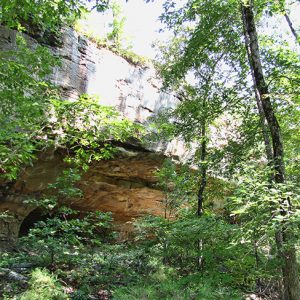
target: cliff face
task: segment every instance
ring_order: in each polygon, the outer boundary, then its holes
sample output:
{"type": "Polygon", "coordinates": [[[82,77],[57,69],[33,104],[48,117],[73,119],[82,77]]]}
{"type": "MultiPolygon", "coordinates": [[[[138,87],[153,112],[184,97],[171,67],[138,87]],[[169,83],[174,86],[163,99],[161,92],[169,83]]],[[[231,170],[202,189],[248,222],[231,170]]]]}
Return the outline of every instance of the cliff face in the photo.
{"type": "MultiPolygon", "coordinates": [[[[96,44],[91,42],[86,38],[77,34],[73,29],[68,28],[63,31],[60,43],[55,47],[48,46],[51,51],[56,55],[60,57],[61,65],[55,68],[51,77],[52,82],[61,88],[63,98],[68,99],[76,99],[80,94],[85,93],[100,96],[100,104],[115,106],[125,117],[138,122],[145,122],[149,116],[159,111],[161,108],[174,107],[175,99],[172,95],[165,93],[161,91],[161,82],[157,76],[154,68],[150,66],[141,66],[133,65],[123,58],[104,48],[98,48],[96,44]]],[[[15,47],[16,32],[0,25],[0,51],[11,49],[15,47]]],[[[34,47],[38,42],[34,39],[26,36],[29,46],[34,47]]]]}
{"type": "MultiPolygon", "coordinates": [[[[154,68],[132,65],[123,58],[106,49],[100,49],[94,44],[70,29],[65,29],[62,38],[62,43],[55,47],[48,46],[53,53],[61,58],[61,66],[54,69],[51,80],[61,88],[62,96],[66,99],[75,99],[82,93],[99,95],[101,104],[114,106],[126,117],[137,122],[146,123],[147,119],[161,109],[174,106],[176,102],[174,97],[161,91],[161,81],[156,77],[154,68]]],[[[159,215],[163,213],[162,203],[164,198],[163,194],[156,186],[155,171],[160,167],[163,160],[162,152],[171,152],[178,155],[176,144],[171,144],[166,147],[158,145],[151,149],[128,150],[125,145],[114,159],[95,163],[83,177],[79,184],[84,193],[84,197],[70,203],[73,207],[83,211],[90,210],[112,211],[117,223],[123,224],[133,218],[149,213],[159,215]]],[[[40,156],[33,167],[28,168],[11,188],[7,194],[1,196],[0,207],[0,212],[8,211],[13,218],[0,219],[0,240],[5,243],[9,240],[16,240],[23,220],[36,208],[24,205],[23,200],[27,197],[38,197],[47,186],[47,184],[53,182],[64,168],[61,156],[56,153],[46,152],[40,156]]],[[[15,47],[16,31],[0,27],[0,50],[4,51],[15,47]]],[[[29,46],[34,47],[38,42],[27,36],[29,46]]]]}
{"type": "MultiPolygon", "coordinates": [[[[157,187],[157,178],[155,174],[163,162],[164,156],[156,153],[137,151],[129,151],[119,147],[119,153],[112,159],[93,163],[88,170],[82,177],[77,186],[83,191],[83,197],[76,199],[69,200],[68,203],[72,208],[82,211],[95,211],[112,212],[115,223],[125,235],[131,226],[125,223],[146,214],[163,215],[163,207],[164,195],[157,187]]],[[[23,201],[29,198],[39,198],[46,189],[49,183],[53,183],[65,168],[62,155],[56,152],[46,151],[39,157],[34,166],[26,169],[10,190],[10,194],[6,196],[5,201],[0,202],[0,207],[2,211],[8,211],[14,214],[14,219],[7,219],[5,225],[3,224],[1,233],[3,239],[16,239],[23,221],[26,217],[30,218],[30,213],[37,208],[33,206],[24,205],[23,201]]],[[[26,219],[26,223],[32,223],[31,220],[26,219]]]]}

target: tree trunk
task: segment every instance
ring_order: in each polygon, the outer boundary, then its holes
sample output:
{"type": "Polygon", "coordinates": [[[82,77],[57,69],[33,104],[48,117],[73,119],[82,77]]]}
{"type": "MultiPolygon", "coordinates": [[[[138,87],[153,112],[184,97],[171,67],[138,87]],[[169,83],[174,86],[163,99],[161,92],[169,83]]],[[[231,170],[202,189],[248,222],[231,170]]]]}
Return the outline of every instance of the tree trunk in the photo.
{"type": "Polygon", "coordinates": [[[200,152],[201,150],[200,158],[201,168],[200,173],[201,171],[201,179],[200,186],[198,192],[197,199],[198,197],[197,214],[199,216],[201,216],[203,212],[203,204],[204,192],[207,182],[206,174],[207,170],[206,161],[205,163],[206,155],[206,135],[205,120],[203,120],[203,122],[201,132],[201,147],[200,152]]]}
{"type": "MultiPolygon", "coordinates": [[[[207,143],[206,136],[206,94],[203,98],[202,106],[203,112],[201,119],[201,134],[200,157],[200,161],[201,167],[200,165],[201,180],[197,196],[198,200],[197,207],[197,217],[198,215],[200,217],[203,213],[204,192],[207,182],[207,173],[206,152],[207,143]]],[[[203,270],[204,261],[203,254],[202,255],[203,251],[204,244],[202,239],[198,239],[197,243],[198,255],[197,262],[198,268],[199,270],[203,270]]]]}
{"type": "MultiPolygon", "coordinates": [[[[273,155],[271,143],[268,128],[267,120],[266,120],[262,105],[262,101],[257,87],[253,70],[252,66],[250,69],[253,83],[253,87],[255,95],[256,102],[260,119],[260,122],[262,131],[262,135],[264,142],[266,157],[269,164],[271,164],[273,160],[273,155]]],[[[245,43],[248,59],[250,67],[251,65],[251,57],[250,40],[246,30],[246,22],[245,17],[243,12],[242,14],[245,43]]],[[[275,178],[271,178],[272,182],[275,178]]]]}
{"type": "MultiPolygon", "coordinates": [[[[203,208],[204,192],[206,185],[207,181],[206,174],[207,170],[207,166],[205,161],[206,157],[206,130],[205,119],[204,116],[202,120],[201,137],[200,160],[201,166],[200,170],[201,174],[201,180],[199,188],[197,197],[198,199],[197,212],[197,216],[199,216],[200,217],[203,213],[203,208]]],[[[203,240],[200,238],[197,242],[198,256],[197,261],[199,271],[203,269],[204,259],[202,254],[203,250],[203,240]]],[[[205,110],[205,99],[203,100],[204,102],[203,107],[205,110]]]]}
{"type": "Polygon", "coordinates": [[[286,11],[283,11],[284,16],[287,22],[290,29],[296,40],[296,42],[299,46],[300,44],[300,40],[298,35],[294,27],[293,28],[293,24],[286,11]]]}
{"type": "MultiPolygon", "coordinates": [[[[277,183],[285,183],[284,156],[283,145],[281,135],[281,130],[272,106],[267,84],[266,84],[261,63],[260,54],[253,10],[252,0],[248,0],[246,1],[241,1],[242,13],[242,17],[245,28],[245,38],[249,39],[248,52],[250,67],[253,73],[254,85],[257,89],[265,118],[266,118],[272,141],[273,155],[274,181],[277,183]]],[[[300,287],[295,247],[287,247],[286,244],[291,238],[291,236],[285,227],[276,234],[276,240],[279,254],[282,261],[282,270],[284,290],[284,300],[300,300],[300,287]]],[[[286,210],[282,209],[282,214],[287,214],[286,210]]]]}

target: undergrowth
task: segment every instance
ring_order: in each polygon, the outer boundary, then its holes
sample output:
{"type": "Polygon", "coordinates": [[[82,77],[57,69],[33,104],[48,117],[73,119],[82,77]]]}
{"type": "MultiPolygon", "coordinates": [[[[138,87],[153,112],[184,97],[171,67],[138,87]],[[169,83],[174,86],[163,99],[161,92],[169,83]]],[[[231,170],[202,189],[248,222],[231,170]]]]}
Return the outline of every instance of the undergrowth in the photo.
{"type": "Polygon", "coordinates": [[[2,290],[5,299],[19,299],[23,300],[36,299],[118,299],[122,300],[139,299],[201,299],[210,300],[226,299],[235,300],[242,299],[242,294],[255,288],[255,281],[258,276],[254,261],[249,253],[248,247],[238,251],[226,244],[230,236],[235,234],[236,229],[234,225],[217,222],[216,217],[212,215],[207,215],[202,218],[181,218],[175,221],[170,221],[156,217],[149,217],[138,222],[134,240],[122,243],[118,242],[116,233],[111,230],[111,218],[102,214],[101,221],[95,226],[95,219],[90,217],[82,221],[83,226],[75,219],[64,219],[56,218],[54,223],[53,218],[37,223],[30,231],[28,235],[20,239],[19,243],[13,252],[1,253],[0,268],[13,269],[26,263],[29,267],[21,273],[30,278],[28,286],[10,281],[2,290]],[[197,245],[200,236],[204,242],[201,254],[197,245]],[[200,255],[203,259],[203,265],[199,267],[198,262],[200,255]],[[89,232],[89,221],[93,227],[89,232]],[[191,229],[187,235],[186,227],[191,229]],[[213,237],[210,230],[214,232],[213,237]]]}

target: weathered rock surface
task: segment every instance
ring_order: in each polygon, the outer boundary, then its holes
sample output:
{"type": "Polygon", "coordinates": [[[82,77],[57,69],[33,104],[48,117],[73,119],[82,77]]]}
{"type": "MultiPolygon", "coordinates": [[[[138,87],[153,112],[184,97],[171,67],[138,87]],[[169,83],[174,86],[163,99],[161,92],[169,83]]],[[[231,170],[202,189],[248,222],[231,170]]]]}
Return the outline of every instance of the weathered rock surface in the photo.
{"type": "MultiPolygon", "coordinates": [[[[124,234],[130,229],[130,223],[125,223],[133,219],[147,214],[162,215],[164,195],[157,187],[157,179],[155,173],[161,165],[164,157],[151,152],[132,152],[121,150],[114,159],[94,163],[90,168],[83,176],[77,186],[83,191],[83,197],[71,200],[68,204],[73,208],[82,211],[95,211],[112,212],[115,222],[121,229],[124,234]]],[[[47,151],[41,155],[35,165],[25,170],[23,174],[10,191],[10,194],[6,196],[6,200],[0,203],[0,211],[14,212],[14,218],[6,220],[6,224],[2,223],[0,239],[4,242],[9,235],[10,241],[16,240],[22,223],[26,217],[32,211],[37,208],[29,205],[24,205],[23,200],[34,197],[39,198],[45,191],[49,183],[53,183],[58,176],[65,168],[62,155],[54,152],[47,151]]]]}
{"type": "MultiPolygon", "coordinates": [[[[77,34],[72,28],[65,28],[62,34],[62,44],[58,47],[54,47],[48,46],[51,51],[60,58],[62,64],[54,69],[51,79],[57,86],[61,87],[62,95],[65,99],[77,99],[81,93],[86,93],[99,96],[101,104],[115,106],[126,117],[134,121],[141,122],[145,122],[147,118],[163,108],[174,107],[176,100],[174,96],[161,91],[161,80],[157,77],[155,69],[150,66],[140,66],[131,64],[128,61],[109,50],[104,48],[98,48],[96,44],[90,41],[86,38],[77,34]]],[[[16,46],[16,31],[7,29],[6,27],[0,26],[0,51],[12,49],[16,46]]],[[[37,41],[30,37],[26,36],[29,46],[33,47],[37,45],[37,41]]]]}
{"type": "MultiPolygon", "coordinates": [[[[121,57],[106,49],[100,49],[94,44],[69,28],[64,30],[61,45],[57,47],[49,46],[52,52],[61,58],[61,66],[54,69],[51,80],[60,87],[64,98],[73,100],[83,93],[94,94],[100,96],[100,104],[116,106],[123,116],[140,123],[146,123],[148,118],[163,108],[173,107],[176,103],[175,97],[161,91],[161,82],[156,76],[154,68],[147,66],[143,67],[133,65],[121,57]]],[[[178,141],[168,145],[155,145],[152,149],[133,151],[124,150],[112,160],[98,162],[93,165],[78,184],[83,191],[84,197],[73,201],[70,205],[77,209],[85,211],[94,210],[108,211],[112,212],[117,224],[122,225],[123,231],[127,230],[126,222],[143,215],[148,214],[163,215],[163,204],[164,194],[156,187],[157,179],[154,172],[161,166],[164,156],[160,153],[167,152],[177,155],[184,151],[178,141]]],[[[28,168],[11,188],[7,194],[0,196],[0,213],[7,211],[14,217],[0,219],[0,242],[6,243],[17,239],[22,221],[36,208],[23,203],[24,199],[31,197],[39,197],[47,187],[48,184],[53,182],[65,167],[61,156],[56,153],[47,152],[41,155],[33,167],[28,168]]],[[[16,32],[0,25],[0,50],[3,51],[15,48],[16,32]]],[[[37,46],[37,41],[27,36],[28,44],[32,47],[37,46]]]]}

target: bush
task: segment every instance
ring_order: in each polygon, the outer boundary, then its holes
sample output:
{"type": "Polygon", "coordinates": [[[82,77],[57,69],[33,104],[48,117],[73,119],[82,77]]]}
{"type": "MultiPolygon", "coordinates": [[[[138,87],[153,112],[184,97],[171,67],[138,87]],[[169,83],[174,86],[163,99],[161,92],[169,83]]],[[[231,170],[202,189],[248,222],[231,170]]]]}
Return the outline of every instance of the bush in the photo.
{"type": "Polygon", "coordinates": [[[65,295],[61,286],[57,281],[57,279],[45,269],[35,269],[31,275],[31,279],[29,283],[29,289],[21,295],[20,300],[56,300],[67,299],[67,296],[65,295]]]}

